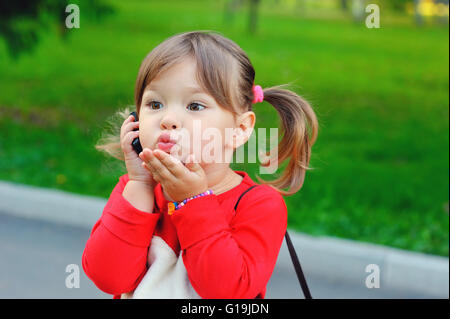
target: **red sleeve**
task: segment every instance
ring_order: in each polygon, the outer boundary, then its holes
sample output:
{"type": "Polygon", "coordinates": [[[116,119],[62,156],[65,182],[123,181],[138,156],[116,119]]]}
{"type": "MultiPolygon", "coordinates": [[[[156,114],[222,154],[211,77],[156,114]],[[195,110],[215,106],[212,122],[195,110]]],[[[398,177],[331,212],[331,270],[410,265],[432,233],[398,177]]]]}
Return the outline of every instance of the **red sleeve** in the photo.
{"type": "Polygon", "coordinates": [[[121,195],[129,179],[127,174],[121,176],[118,183],[113,190],[100,218],[96,223],[93,228],[82,255],[82,266],[86,274],[98,288],[106,293],[116,295],[134,290],[146,272],[146,268],[148,249],[160,212],[149,213],[138,210],[121,195]]]}
{"type": "Polygon", "coordinates": [[[171,215],[171,219],[175,225],[183,254],[183,260],[192,286],[202,298],[238,299],[253,299],[264,290],[273,272],[279,252],[287,227],[287,210],[283,197],[277,192],[268,186],[260,185],[244,195],[239,204],[236,214],[229,224],[226,219],[226,213],[218,201],[216,195],[210,195],[193,199],[171,215]]]}

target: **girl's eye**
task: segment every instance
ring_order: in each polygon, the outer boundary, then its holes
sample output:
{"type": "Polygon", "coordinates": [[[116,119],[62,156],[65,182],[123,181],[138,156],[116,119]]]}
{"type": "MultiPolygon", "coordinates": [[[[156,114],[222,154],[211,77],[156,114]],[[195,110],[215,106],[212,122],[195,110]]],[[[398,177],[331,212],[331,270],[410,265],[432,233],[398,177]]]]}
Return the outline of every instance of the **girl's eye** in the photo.
{"type": "Polygon", "coordinates": [[[199,111],[202,109],[199,109],[200,107],[204,109],[205,107],[202,105],[198,103],[191,103],[188,107],[188,108],[192,106],[194,107],[190,109],[194,111],[199,111]]]}
{"type": "MultiPolygon", "coordinates": [[[[152,109],[155,110],[157,110],[163,107],[163,106],[160,102],[156,101],[151,101],[146,104],[152,109]]],[[[189,110],[195,111],[199,111],[205,108],[207,108],[198,103],[191,103],[188,107],[189,110]]]]}
{"type": "Polygon", "coordinates": [[[147,105],[152,109],[157,109],[161,108],[157,106],[160,106],[162,107],[162,104],[160,102],[156,101],[150,101],[147,105]]]}

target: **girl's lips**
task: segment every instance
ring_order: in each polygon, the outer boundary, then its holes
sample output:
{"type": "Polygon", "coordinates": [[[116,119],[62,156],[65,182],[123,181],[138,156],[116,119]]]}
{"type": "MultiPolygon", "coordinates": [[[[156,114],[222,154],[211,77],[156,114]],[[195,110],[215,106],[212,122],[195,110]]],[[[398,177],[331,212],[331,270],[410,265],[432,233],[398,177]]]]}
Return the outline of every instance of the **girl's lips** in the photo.
{"type": "Polygon", "coordinates": [[[158,148],[164,151],[165,152],[169,153],[170,149],[175,145],[175,143],[169,142],[167,143],[163,142],[159,142],[158,144],[158,148]]]}

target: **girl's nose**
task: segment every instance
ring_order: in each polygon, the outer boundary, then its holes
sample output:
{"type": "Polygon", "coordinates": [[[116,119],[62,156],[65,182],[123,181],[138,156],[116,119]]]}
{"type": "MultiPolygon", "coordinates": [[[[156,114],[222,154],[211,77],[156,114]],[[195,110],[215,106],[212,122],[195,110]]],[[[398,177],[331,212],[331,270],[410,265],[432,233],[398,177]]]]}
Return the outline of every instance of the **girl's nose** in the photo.
{"type": "Polygon", "coordinates": [[[179,129],[181,126],[180,122],[172,115],[166,115],[161,121],[161,129],[165,130],[174,129],[179,129]]]}

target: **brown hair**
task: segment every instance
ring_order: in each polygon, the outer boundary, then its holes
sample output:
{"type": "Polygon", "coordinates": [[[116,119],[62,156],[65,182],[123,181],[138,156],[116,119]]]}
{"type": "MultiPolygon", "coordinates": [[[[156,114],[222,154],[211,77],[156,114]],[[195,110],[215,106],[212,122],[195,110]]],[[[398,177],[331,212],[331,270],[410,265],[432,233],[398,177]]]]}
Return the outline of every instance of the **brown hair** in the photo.
{"type": "MultiPolygon", "coordinates": [[[[139,116],[143,93],[148,84],[161,72],[188,57],[193,58],[197,65],[196,79],[202,88],[211,95],[220,106],[228,110],[235,116],[243,112],[252,111],[253,92],[251,87],[254,85],[255,71],[247,55],[236,43],[216,32],[207,30],[205,31],[194,31],[177,34],[167,39],[154,48],[142,61],[137,77],[134,96],[136,109],[139,116]]],[[[280,177],[271,181],[266,181],[257,176],[259,183],[266,184],[274,188],[283,195],[291,195],[295,193],[303,186],[306,170],[310,169],[309,164],[312,146],[317,138],[318,130],[318,123],[317,118],[312,108],[307,101],[292,91],[283,88],[286,84],[263,89],[265,101],[271,104],[279,114],[282,124],[283,137],[278,146],[278,163],[288,160],[287,166],[280,177]]],[[[99,150],[103,151],[123,161],[123,154],[120,147],[118,122],[112,119],[111,123],[115,130],[115,134],[111,134],[103,137],[95,147],[99,150]]],[[[122,121],[129,116],[130,108],[128,107],[116,113],[122,121]]],[[[262,166],[269,166],[270,159],[267,160],[262,166]]]]}

